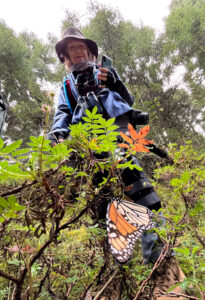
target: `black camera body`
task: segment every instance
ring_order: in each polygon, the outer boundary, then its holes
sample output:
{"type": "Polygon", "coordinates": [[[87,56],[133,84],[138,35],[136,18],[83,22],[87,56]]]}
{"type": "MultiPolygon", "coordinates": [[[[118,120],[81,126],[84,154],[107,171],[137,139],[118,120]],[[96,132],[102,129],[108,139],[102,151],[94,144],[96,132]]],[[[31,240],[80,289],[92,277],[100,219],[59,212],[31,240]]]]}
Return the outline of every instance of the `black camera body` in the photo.
{"type": "Polygon", "coordinates": [[[73,72],[75,79],[75,85],[78,91],[80,96],[86,96],[88,92],[93,91],[96,95],[98,92],[98,81],[96,80],[95,71],[97,75],[97,66],[92,66],[88,67],[84,70],[73,72]]]}
{"type": "Polygon", "coordinates": [[[93,91],[89,91],[86,96],[82,96],[80,95],[78,99],[78,104],[81,106],[83,113],[84,116],[85,114],[86,109],[87,109],[91,111],[96,105],[97,109],[98,113],[99,113],[103,114],[104,110],[98,98],[93,91]]]}
{"type": "Polygon", "coordinates": [[[81,107],[83,112],[83,115],[86,115],[85,110],[87,109],[91,111],[96,105],[97,108],[99,113],[103,114],[104,110],[103,106],[101,104],[100,97],[98,96],[99,90],[98,86],[98,82],[95,77],[95,73],[97,70],[95,65],[95,67],[91,66],[93,67],[89,67],[84,70],[80,72],[75,72],[74,77],[75,75],[75,85],[77,89],[79,94],[78,103],[81,107]]]}
{"type": "Polygon", "coordinates": [[[137,111],[135,109],[134,114],[134,125],[147,125],[149,122],[149,114],[145,112],[137,111]]]}

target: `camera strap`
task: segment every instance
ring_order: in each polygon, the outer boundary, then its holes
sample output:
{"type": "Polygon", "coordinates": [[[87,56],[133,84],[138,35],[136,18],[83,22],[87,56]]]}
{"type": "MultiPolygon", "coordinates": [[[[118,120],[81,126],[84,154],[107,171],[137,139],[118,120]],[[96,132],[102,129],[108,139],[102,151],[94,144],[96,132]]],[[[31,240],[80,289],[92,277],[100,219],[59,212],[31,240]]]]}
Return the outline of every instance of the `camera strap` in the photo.
{"type": "Polygon", "coordinates": [[[72,92],[71,87],[70,81],[67,75],[64,79],[63,84],[64,92],[68,106],[71,112],[72,115],[73,113],[73,112],[77,104],[77,102],[72,92]]]}

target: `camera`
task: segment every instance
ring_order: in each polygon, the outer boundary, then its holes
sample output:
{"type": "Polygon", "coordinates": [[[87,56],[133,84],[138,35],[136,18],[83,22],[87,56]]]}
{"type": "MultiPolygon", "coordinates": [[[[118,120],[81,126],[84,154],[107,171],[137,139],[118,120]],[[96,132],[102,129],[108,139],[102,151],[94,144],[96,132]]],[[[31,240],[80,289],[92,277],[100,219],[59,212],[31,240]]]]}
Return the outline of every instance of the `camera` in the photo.
{"type": "Polygon", "coordinates": [[[136,125],[147,125],[149,122],[149,114],[145,112],[141,112],[135,111],[136,113],[135,119],[136,125]]]}
{"type": "Polygon", "coordinates": [[[98,113],[102,113],[103,115],[104,110],[103,106],[102,106],[100,101],[100,97],[98,97],[98,83],[95,78],[94,74],[95,70],[95,68],[91,67],[89,67],[84,70],[80,72],[76,72],[74,76],[75,76],[76,80],[75,81],[75,85],[79,93],[78,103],[81,107],[83,112],[83,115],[85,115],[85,111],[86,109],[91,110],[96,106],[98,110],[97,109],[98,113]]]}
{"type": "Polygon", "coordinates": [[[95,93],[91,91],[89,92],[88,92],[86,96],[79,96],[78,102],[81,107],[84,114],[85,114],[86,109],[90,110],[91,111],[96,105],[98,113],[103,113],[104,111],[104,110],[98,98],[95,94],[95,93]]]}
{"type": "Polygon", "coordinates": [[[145,112],[142,112],[138,110],[131,110],[129,113],[130,121],[133,126],[140,125],[147,125],[149,122],[149,114],[145,112]]]}
{"type": "Polygon", "coordinates": [[[86,96],[88,92],[93,91],[96,95],[98,87],[98,83],[95,78],[94,74],[94,70],[93,66],[91,67],[89,67],[82,71],[74,72],[75,81],[75,85],[79,93],[79,95],[84,96],[86,96]]]}

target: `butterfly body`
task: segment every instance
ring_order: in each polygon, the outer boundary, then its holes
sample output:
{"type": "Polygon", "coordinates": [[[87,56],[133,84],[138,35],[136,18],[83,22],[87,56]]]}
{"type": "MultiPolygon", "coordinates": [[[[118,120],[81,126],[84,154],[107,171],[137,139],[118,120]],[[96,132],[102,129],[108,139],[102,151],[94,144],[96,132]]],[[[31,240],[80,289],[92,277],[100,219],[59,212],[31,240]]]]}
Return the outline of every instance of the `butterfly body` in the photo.
{"type": "Polygon", "coordinates": [[[149,209],[145,207],[128,201],[122,200],[116,197],[113,197],[110,202],[107,209],[106,223],[107,227],[108,236],[108,240],[113,256],[121,263],[126,262],[130,257],[134,249],[135,244],[138,238],[142,237],[143,230],[148,230],[154,227],[155,223],[150,221],[153,214],[149,209]]]}

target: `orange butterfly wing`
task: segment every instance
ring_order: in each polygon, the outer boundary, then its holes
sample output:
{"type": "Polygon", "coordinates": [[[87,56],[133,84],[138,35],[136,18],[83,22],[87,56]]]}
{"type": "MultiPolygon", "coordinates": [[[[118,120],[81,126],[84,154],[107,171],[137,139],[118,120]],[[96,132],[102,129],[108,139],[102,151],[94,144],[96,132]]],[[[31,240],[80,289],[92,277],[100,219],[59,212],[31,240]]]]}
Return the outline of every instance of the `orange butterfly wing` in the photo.
{"type": "Polygon", "coordinates": [[[108,208],[107,223],[108,241],[113,255],[117,260],[118,262],[122,263],[128,261],[133,251],[136,240],[142,235],[142,230],[128,223],[120,214],[115,207],[113,201],[109,206],[108,208]]]}
{"type": "Polygon", "coordinates": [[[151,211],[146,208],[133,203],[132,204],[114,197],[111,202],[108,206],[107,212],[106,221],[108,236],[108,242],[110,246],[111,251],[114,257],[118,262],[123,263],[129,260],[134,248],[137,239],[141,237],[143,230],[153,228],[154,222],[149,221],[153,215],[151,211]],[[147,224],[142,223],[139,227],[136,220],[139,220],[139,217],[141,213],[143,218],[147,217],[147,224]],[[141,210],[137,211],[138,208],[142,208],[141,210]],[[126,215],[126,211],[129,213],[126,215]]]}

